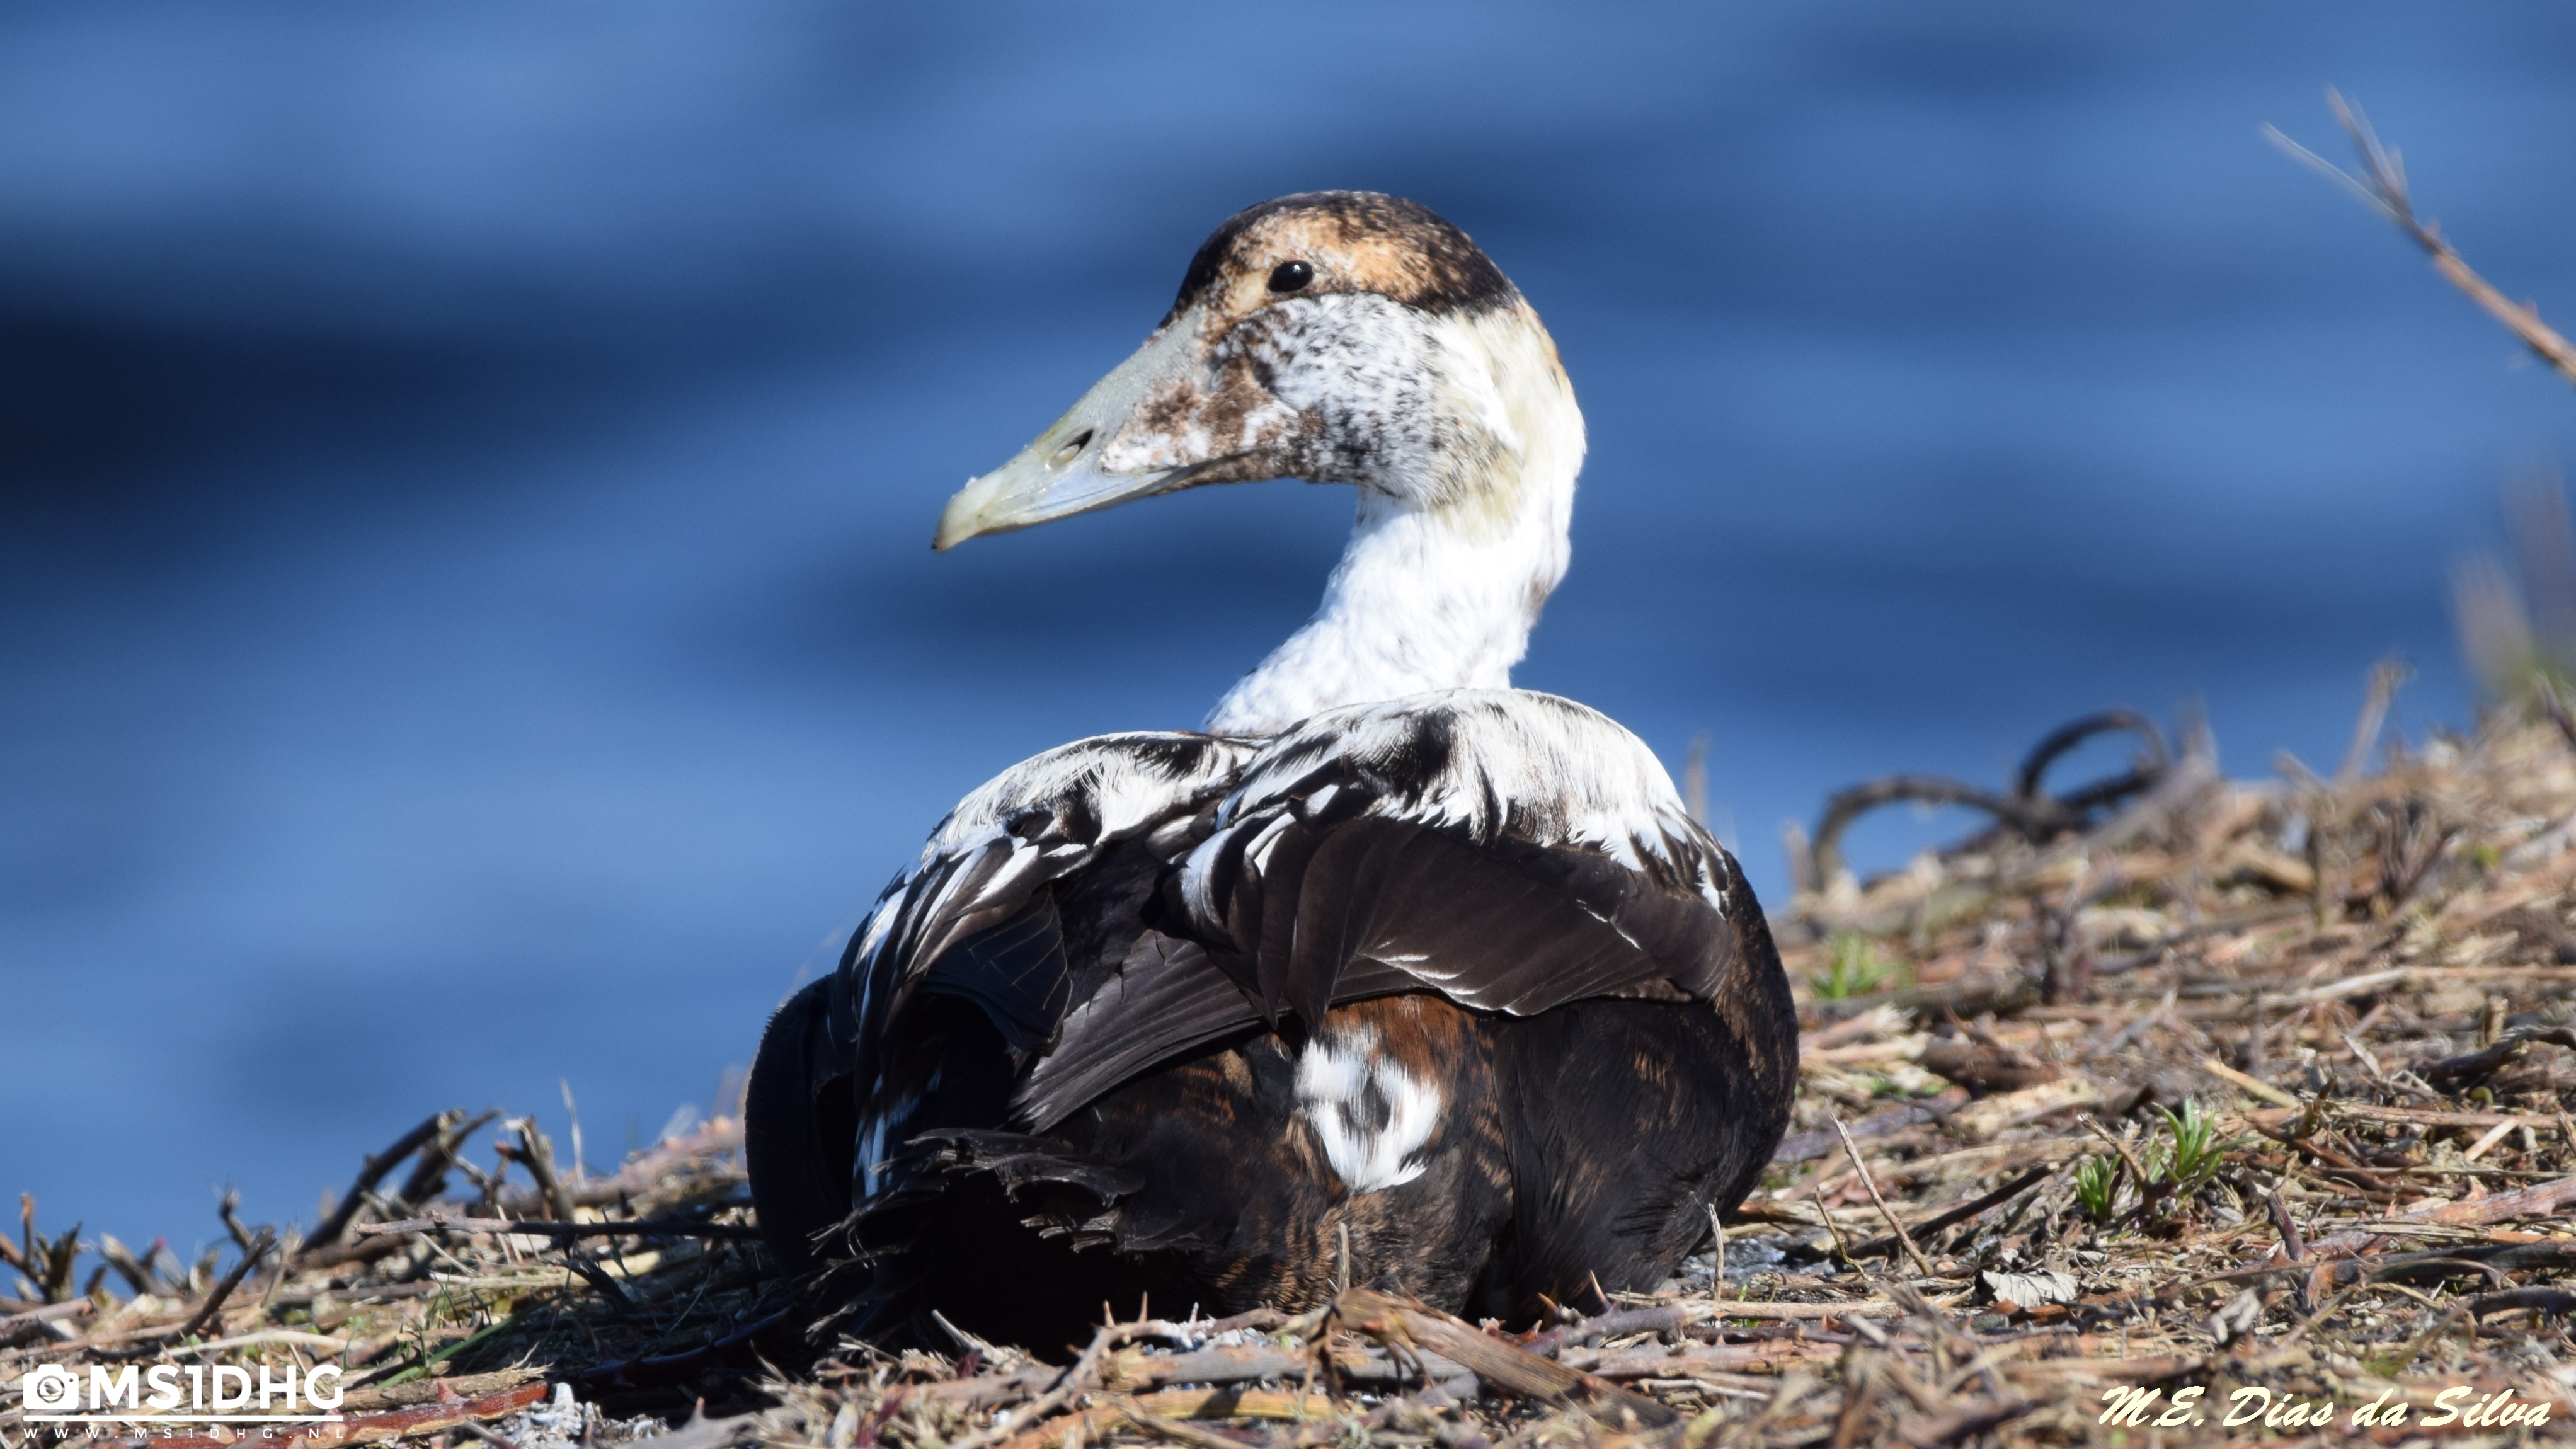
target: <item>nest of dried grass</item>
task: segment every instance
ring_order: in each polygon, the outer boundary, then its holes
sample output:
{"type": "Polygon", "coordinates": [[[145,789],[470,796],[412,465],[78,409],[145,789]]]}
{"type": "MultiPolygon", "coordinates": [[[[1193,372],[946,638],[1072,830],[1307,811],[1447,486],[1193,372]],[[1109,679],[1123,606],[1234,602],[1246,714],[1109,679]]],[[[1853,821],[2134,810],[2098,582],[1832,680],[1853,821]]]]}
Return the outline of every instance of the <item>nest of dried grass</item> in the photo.
{"type": "Polygon", "coordinates": [[[763,1365],[795,1315],[752,1235],[733,1123],[660,1143],[607,1180],[563,1181],[533,1125],[504,1122],[488,1169],[466,1157],[480,1120],[442,1113],[369,1161],[341,1208],[308,1234],[225,1221],[234,1250],[191,1266],[37,1230],[33,1205],[0,1264],[16,1270],[20,1299],[0,1302],[0,1436],[27,1433],[15,1384],[28,1367],[155,1358],[238,1365],[331,1359],[350,1366],[345,1423],[298,1430],[310,1446],[422,1437],[535,1449],[645,1437],[666,1449],[757,1443],[842,1449],[1067,1449],[1112,1443],[1438,1445],[1446,1449],[1638,1440],[1685,1446],[2089,1441],[2163,1434],[2204,1442],[2302,1432],[2382,1438],[2569,1433],[2576,1396],[2567,1330],[2576,1202],[2576,937],[2565,912],[2576,847],[2576,729],[2502,724],[2324,780],[2293,766],[2269,784],[2222,780],[2202,747],[2148,748],[2126,780],[2045,797],[2046,758],[1997,800],[1995,831],[1864,885],[1825,852],[1780,922],[1802,1010],[1803,1094],[1772,1174],[1721,1237],[1660,1292],[1512,1335],[1356,1289],[1319,1314],[1107,1325],[1085,1346],[957,1343],[955,1354],[888,1356],[854,1343],[792,1378],[763,1365]],[[2403,1424],[2353,1422],[2370,1403],[2412,1406],[2403,1424]]]}

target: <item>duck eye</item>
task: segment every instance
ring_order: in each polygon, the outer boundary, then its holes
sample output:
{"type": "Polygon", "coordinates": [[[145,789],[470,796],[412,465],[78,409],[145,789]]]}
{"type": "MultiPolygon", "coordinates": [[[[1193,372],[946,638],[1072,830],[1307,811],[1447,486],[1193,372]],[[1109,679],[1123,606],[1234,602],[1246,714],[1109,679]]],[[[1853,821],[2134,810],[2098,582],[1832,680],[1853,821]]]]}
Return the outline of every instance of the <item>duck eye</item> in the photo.
{"type": "Polygon", "coordinates": [[[1314,268],[1305,260],[1292,260],[1281,264],[1274,269],[1268,280],[1268,291],[1274,294],[1293,293],[1306,287],[1313,280],[1314,268]]]}

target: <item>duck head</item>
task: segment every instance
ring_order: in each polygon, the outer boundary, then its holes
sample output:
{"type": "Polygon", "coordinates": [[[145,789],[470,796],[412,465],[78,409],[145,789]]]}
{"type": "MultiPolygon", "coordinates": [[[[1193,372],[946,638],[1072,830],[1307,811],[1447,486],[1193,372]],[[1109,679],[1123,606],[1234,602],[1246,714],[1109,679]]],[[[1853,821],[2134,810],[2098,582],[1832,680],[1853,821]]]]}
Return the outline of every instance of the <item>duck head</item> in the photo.
{"type": "Polygon", "coordinates": [[[1551,339],[1519,292],[1464,233],[1417,203],[1372,193],[1328,192],[1287,197],[1242,211],[1212,234],[1193,258],[1173,307],[1142,347],[1016,457],[954,495],[940,521],[935,548],[1192,486],[1290,477],[1355,486],[1360,497],[1352,537],[1316,614],[1221,699],[1204,726],[1217,734],[1271,734],[1326,708],[1458,688],[1502,688],[1567,560],[1572,498],[1584,451],[1584,424],[1551,339]]]}
{"type": "Polygon", "coordinates": [[[1318,192],[1263,202],[1230,218],[1197,250],[1170,311],[1141,347],[1015,457],[956,493],[939,520],[935,549],[1191,486],[1285,478],[1353,485],[1406,508],[1481,514],[1516,511],[1496,490],[1526,482],[1542,452],[1581,458],[1582,425],[1551,340],[1515,287],[1463,232],[1416,202],[1369,192],[1318,192]]]}

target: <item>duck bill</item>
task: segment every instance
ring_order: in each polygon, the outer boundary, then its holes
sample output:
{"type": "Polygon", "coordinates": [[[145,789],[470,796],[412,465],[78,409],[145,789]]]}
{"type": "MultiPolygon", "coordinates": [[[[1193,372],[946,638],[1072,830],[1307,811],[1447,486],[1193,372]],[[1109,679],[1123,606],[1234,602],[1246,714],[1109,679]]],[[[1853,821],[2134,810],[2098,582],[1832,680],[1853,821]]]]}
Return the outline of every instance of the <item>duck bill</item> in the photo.
{"type": "Polygon", "coordinates": [[[969,481],[944,507],[932,546],[941,552],[975,536],[1013,531],[1182,487],[1197,469],[1189,462],[1131,470],[1103,468],[1103,457],[1149,396],[1203,388],[1194,312],[1159,330],[1140,350],[1088,390],[1074,406],[1002,467],[969,481]]]}

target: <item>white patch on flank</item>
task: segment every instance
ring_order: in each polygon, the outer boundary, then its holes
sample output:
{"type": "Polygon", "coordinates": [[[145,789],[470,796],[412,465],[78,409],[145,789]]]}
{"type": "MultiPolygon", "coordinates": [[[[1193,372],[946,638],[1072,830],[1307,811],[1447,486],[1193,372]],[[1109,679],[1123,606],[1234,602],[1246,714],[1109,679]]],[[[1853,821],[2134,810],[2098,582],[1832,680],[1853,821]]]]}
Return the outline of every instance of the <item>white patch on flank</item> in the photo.
{"type": "Polygon", "coordinates": [[[1380,1053],[1375,1031],[1360,1029],[1322,1033],[1303,1049],[1298,1062],[1296,1087],[1299,1109],[1319,1138],[1331,1168],[1352,1191],[1366,1193],[1400,1185],[1420,1175],[1426,1165],[1414,1156],[1428,1143],[1438,1125],[1442,1101],[1439,1091],[1380,1053]]]}

